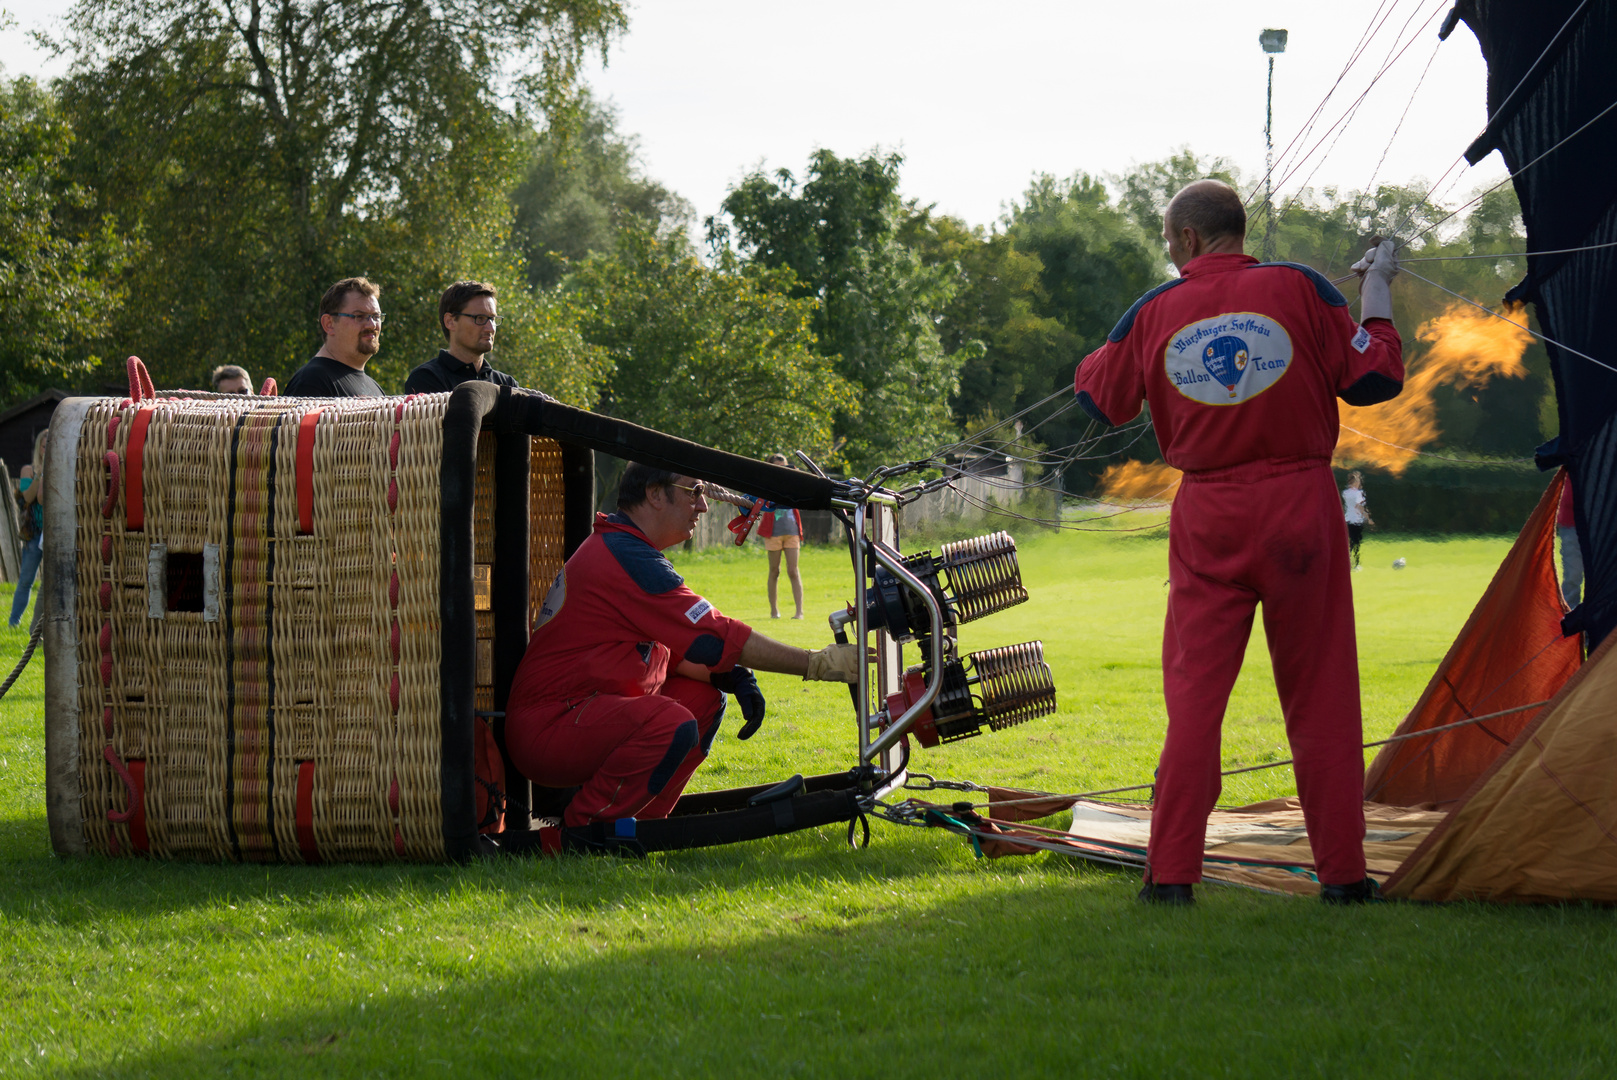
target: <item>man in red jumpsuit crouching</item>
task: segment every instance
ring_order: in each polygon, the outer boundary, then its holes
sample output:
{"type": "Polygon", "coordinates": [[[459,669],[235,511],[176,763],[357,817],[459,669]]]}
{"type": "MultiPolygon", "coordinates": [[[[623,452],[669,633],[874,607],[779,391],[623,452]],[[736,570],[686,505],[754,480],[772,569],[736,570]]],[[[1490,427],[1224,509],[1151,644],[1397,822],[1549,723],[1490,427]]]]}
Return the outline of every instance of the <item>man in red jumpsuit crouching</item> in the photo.
{"type": "Polygon", "coordinates": [[[1193,883],[1201,880],[1207,818],[1220,794],[1220,728],[1260,602],[1321,895],[1327,902],[1359,902],[1374,896],[1363,854],[1361,714],[1347,540],[1330,465],[1339,432],[1337,397],[1356,407],[1389,400],[1403,389],[1402,343],[1391,321],[1390,279],[1397,271],[1393,245],[1384,242],[1361,261],[1361,323],[1355,323],[1341,294],[1318,272],[1295,264],[1262,264],[1243,253],[1246,219],[1240,196],[1222,182],[1198,180],[1177,194],[1167,209],[1164,236],[1180,277],[1144,295],[1076,371],[1075,388],[1081,407],[1109,426],[1133,419],[1146,401],[1165,461],[1185,473],[1170,520],[1169,595],[1162,657],[1168,728],[1158,773],[1142,901],[1190,904],[1193,883]]]}
{"type": "Polygon", "coordinates": [[[563,825],[574,827],[629,818],[665,818],[711,746],[724,710],[724,692],[735,695],[747,722],[738,737],[748,739],[763,719],[765,702],[749,667],[846,684],[857,681],[859,650],[855,645],[832,645],[815,653],[776,641],[727,616],[689,589],[661,551],[689,538],[707,503],[702,485],[692,478],[631,462],[620,485],[618,513],[597,515],[593,534],[575,552],[558,575],[538,613],[530,643],[515,677],[507,706],[506,744],[516,767],[543,787],[580,787],[565,810],[563,825]]]}

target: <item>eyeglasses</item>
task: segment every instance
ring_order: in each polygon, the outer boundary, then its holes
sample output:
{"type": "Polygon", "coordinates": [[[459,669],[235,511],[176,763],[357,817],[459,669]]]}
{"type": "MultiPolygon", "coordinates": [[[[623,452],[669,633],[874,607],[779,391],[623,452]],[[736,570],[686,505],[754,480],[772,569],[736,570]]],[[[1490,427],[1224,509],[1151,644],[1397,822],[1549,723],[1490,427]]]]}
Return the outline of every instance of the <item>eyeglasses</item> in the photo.
{"type": "Polygon", "coordinates": [[[462,312],[453,313],[456,318],[467,318],[471,320],[479,327],[491,324],[497,325],[498,321],[498,315],[469,314],[462,312]]]}
{"type": "Polygon", "coordinates": [[[373,323],[379,327],[383,324],[385,317],[383,313],[353,312],[331,312],[331,316],[351,319],[360,324],[373,323]]]}
{"type": "Polygon", "coordinates": [[[690,492],[694,501],[699,501],[710,496],[712,488],[700,481],[693,486],[675,484],[670,484],[669,486],[690,492]]]}

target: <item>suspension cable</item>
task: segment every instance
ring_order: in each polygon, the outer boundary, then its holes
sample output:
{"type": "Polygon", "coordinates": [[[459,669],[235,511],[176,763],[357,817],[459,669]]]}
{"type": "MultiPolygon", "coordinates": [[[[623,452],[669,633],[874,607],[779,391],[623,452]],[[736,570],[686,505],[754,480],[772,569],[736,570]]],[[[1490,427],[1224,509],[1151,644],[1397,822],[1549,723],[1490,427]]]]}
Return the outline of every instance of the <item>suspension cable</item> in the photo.
{"type": "Polygon", "coordinates": [[[1589,361],[1607,370],[1617,373],[1617,367],[1581,352],[1481,304],[1441,284],[1408,269],[1404,272],[1443,291],[1472,306],[1516,327],[1545,342],[1554,345],[1559,349],[1589,361]]]}

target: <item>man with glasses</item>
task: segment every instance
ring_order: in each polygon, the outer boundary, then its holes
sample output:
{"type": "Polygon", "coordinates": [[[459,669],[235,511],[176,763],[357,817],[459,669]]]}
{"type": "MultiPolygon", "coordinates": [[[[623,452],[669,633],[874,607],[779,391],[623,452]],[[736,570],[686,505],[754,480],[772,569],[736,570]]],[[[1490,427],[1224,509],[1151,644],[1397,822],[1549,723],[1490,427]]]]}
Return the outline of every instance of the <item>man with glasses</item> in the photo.
{"type": "Polygon", "coordinates": [[[537,613],[528,649],[514,679],[507,706],[506,741],[514,765],[533,782],[550,788],[578,788],[565,810],[563,825],[574,828],[595,822],[666,817],[713,742],[728,693],[736,698],[745,722],[737,737],[747,740],[763,721],[765,702],[750,668],[797,675],[807,680],[856,682],[861,646],[833,644],[815,652],[778,642],[731,618],[689,589],[662,551],[689,538],[708,503],[702,484],[690,477],[631,462],[619,487],[617,513],[597,515],[593,533],[566,562],[537,613]]]}
{"type": "Polygon", "coordinates": [[[319,311],[319,323],[324,336],[324,343],[318,353],[292,376],[284,390],[287,396],[325,397],[360,397],[383,396],[382,388],[364,371],[367,361],[378,352],[383,317],[379,302],[380,288],[363,277],[351,277],[337,282],[328,289],[322,298],[319,311]]]}
{"type": "Polygon", "coordinates": [[[433,359],[413,369],[405,383],[405,393],[431,393],[451,391],[462,382],[476,380],[512,387],[518,385],[511,376],[495,370],[484,358],[493,348],[498,323],[496,291],[492,285],[476,281],[461,281],[453,284],[442,295],[439,306],[440,325],[447,344],[433,359]]]}

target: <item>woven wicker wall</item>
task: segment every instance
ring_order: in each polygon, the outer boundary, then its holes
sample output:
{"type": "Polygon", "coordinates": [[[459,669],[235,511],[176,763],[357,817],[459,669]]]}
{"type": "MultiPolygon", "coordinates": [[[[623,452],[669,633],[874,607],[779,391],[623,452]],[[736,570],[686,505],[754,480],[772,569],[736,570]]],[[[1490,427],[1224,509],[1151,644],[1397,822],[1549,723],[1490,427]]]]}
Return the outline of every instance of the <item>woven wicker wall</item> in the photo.
{"type": "Polygon", "coordinates": [[[440,806],[439,561],[441,428],[447,394],[409,400],[345,399],[322,401],[312,420],[309,400],[213,398],[150,405],[143,449],[130,458],[140,410],[111,400],[90,406],[78,443],[76,539],[81,801],[88,847],[113,855],[142,851],[166,858],[321,861],[443,858],[443,820],[440,806]],[[130,519],[131,471],[139,467],[140,529],[130,519]],[[299,432],[306,456],[300,522],[299,432]],[[194,588],[198,570],[217,587],[194,588]],[[117,484],[108,451],[118,455],[117,484]]]}
{"type": "Polygon", "coordinates": [[[565,561],[564,475],[561,444],[549,439],[535,438],[531,440],[530,495],[530,612],[536,612],[565,561]]]}

